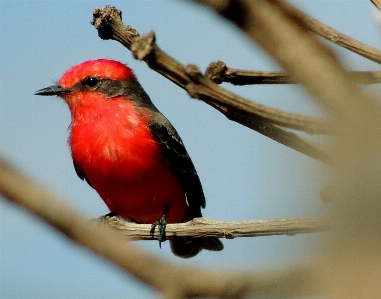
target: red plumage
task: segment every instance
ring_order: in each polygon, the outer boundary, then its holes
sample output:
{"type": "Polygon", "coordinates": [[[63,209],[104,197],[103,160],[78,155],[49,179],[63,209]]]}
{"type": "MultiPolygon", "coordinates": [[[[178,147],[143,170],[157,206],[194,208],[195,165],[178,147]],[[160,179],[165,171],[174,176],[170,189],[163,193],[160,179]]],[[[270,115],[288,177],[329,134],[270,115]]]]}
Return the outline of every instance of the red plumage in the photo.
{"type": "MultiPolygon", "coordinates": [[[[125,219],[132,219],[140,223],[152,223],[159,219],[163,214],[165,207],[170,207],[165,219],[170,223],[176,223],[185,219],[186,211],[186,202],[184,192],[179,182],[174,176],[162,154],[159,145],[152,138],[147,128],[148,116],[138,115],[133,104],[123,99],[113,99],[112,103],[108,103],[107,109],[101,109],[101,115],[98,107],[104,99],[87,94],[82,96],[81,102],[92,102],[84,107],[87,113],[86,118],[78,117],[73,117],[69,142],[73,158],[76,164],[86,175],[91,184],[105,202],[109,209],[125,219]]],[[[77,111],[82,115],[82,107],[77,107],[77,111]]]]}
{"type": "MultiPolygon", "coordinates": [[[[158,111],[142,88],[131,70],[125,65],[116,61],[101,59],[82,63],[71,68],[62,76],[57,85],[40,90],[35,94],[42,95],[58,95],[66,101],[70,109],[72,117],[70,128],[69,144],[75,168],[79,177],[86,180],[98,193],[110,210],[122,218],[140,223],[153,223],[165,215],[167,223],[177,223],[201,216],[200,207],[205,207],[205,200],[199,178],[179,136],[168,120],[158,111]]],[[[222,250],[222,244],[217,238],[206,239],[179,239],[177,243],[172,242],[172,248],[175,254],[184,257],[194,256],[203,248],[211,250],[222,250]]]]}

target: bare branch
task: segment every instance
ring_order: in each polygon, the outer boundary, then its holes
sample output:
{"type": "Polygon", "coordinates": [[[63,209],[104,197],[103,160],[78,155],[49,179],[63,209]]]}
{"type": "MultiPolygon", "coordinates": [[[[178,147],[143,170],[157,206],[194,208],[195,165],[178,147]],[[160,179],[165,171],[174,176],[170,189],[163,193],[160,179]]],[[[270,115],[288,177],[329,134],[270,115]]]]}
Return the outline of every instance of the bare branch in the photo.
{"type": "MultiPolygon", "coordinates": [[[[210,63],[204,75],[218,84],[226,82],[236,85],[272,84],[296,84],[289,75],[284,72],[268,71],[259,71],[236,69],[227,67],[225,63],[220,61],[210,63]]],[[[356,82],[366,85],[377,83],[381,83],[381,71],[354,71],[349,73],[356,82]]]]}
{"type": "Polygon", "coordinates": [[[312,134],[327,134],[332,133],[332,125],[328,120],[297,114],[286,112],[257,103],[248,100],[227,90],[220,87],[212,81],[202,75],[200,71],[196,65],[188,65],[186,68],[186,72],[192,81],[193,82],[187,84],[186,89],[189,95],[193,98],[197,98],[209,103],[231,107],[237,111],[245,113],[250,117],[257,117],[276,125],[298,130],[302,130],[312,134]],[[235,103],[235,105],[231,105],[231,103],[235,103]]]}
{"type": "MultiPolygon", "coordinates": [[[[327,230],[330,226],[328,219],[325,217],[304,217],[300,218],[294,218],[272,219],[244,221],[214,221],[204,218],[196,218],[186,223],[170,224],[166,225],[166,235],[167,239],[172,239],[175,237],[191,237],[195,238],[214,237],[230,239],[241,237],[270,236],[271,235],[291,235],[305,233],[318,232],[327,230]]],[[[151,224],[137,224],[125,221],[115,217],[106,217],[104,220],[106,224],[121,231],[126,238],[134,240],[152,240],[150,233],[151,224]]]]}
{"type": "Polygon", "coordinates": [[[225,90],[201,75],[198,71],[194,72],[192,67],[186,67],[168,55],[157,46],[154,33],[152,32],[142,37],[133,29],[129,26],[124,26],[121,20],[121,13],[115,8],[108,5],[101,9],[93,9],[94,18],[92,23],[98,31],[100,37],[104,39],[114,39],[132,51],[136,58],[144,60],[150,67],[170,80],[180,87],[187,90],[192,96],[197,97],[220,111],[230,119],[242,124],[272,139],[311,157],[329,163],[329,157],[326,151],[320,146],[295,134],[282,129],[275,125],[284,126],[307,131],[311,133],[329,133],[332,129],[328,121],[285,112],[270,108],[253,102],[225,90]]]}
{"type": "Polygon", "coordinates": [[[92,22],[99,32],[105,31],[111,34],[106,36],[100,33],[99,34],[101,38],[114,39],[127,47],[133,54],[136,59],[143,60],[152,68],[188,92],[191,97],[200,99],[208,103],[211,102],[231,108],[243,113],[248,114],[252,117],[258,117],[273,124],[304,131],[311,133],[320,133],[325,134],[332,131],[329,121],[322,119],[282,111],[259,104],[232,93],[218,86],[203,76],[196,66],[192,65],[185,66],[180,63],[161,50],[156,43],[156,37],[153,31],[143,36],[131,37],[130,33],[123,24],[121,18],[121,14],[116,13],[116,9],[110,6],[106,6],[101,9],[93,10],[94,18],[92,22]]]}
{"type": "Polygon", "coordinates": [[[319,290],[314,281],[315,264],[292,266],[280,271],[245,272],[217,271],[208,271],[204,269],[190,267],[189,265],[182,267],[151,255],[120,238],[120,233],[112,229],[95,222],[83,219],[81,215],[68,206],[50,191],[43,188],[35,182],[9,165],[0,156],[0,193],[10,202],[20,206],[41,219],[78,244],[107,259],[129,273],[162,293],[165,298],[211,297],[232,298],[238,298],[246,296],[267,295],[288,295],[298,296],[316,294],[319,290]]]}
{"type": "Polygon", "coordinates": [[[238,112],[233,109],[219,106],[215,104],[209,103],[209,104],[222,113],[229,119],[237,122],[282,144],[319,161],[329,164],[333,161],[332,160],[327,149],[323,146],[299,135],[271,124],[259,118],[250,117],[238,112]]]}

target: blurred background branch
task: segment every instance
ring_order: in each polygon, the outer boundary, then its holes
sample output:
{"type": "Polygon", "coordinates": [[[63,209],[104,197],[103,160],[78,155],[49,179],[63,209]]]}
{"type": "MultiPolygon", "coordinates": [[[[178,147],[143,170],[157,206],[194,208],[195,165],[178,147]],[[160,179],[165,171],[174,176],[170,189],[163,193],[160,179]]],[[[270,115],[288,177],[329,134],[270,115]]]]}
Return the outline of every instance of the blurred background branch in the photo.
{"type": "MultiPolygon", "coordinates": [[[[197,296],[202,297],[238,297],[263,294],[278,295],[286,293],[290,295],[305,295],[316,293],[316,288],[311,289],[307,288],[312,282],[314,264],[295,265],[290,268],[275,272],[271,271],[235,273],[228,270],[222,271],[217,271],[186,266],[180,266],[151,255],[120,238],[120,232],[110,228],[97,221],[89,221],[85,219],[77,212],[65,204],[63,200],[22,173],[0,158],[0,193],[11,203],[16,204],[57,229],[61,233],[79,245],[108,260],[145,283],[160,291],[164,298],[185,298],[197,296]]],[[[116,220],[106,219],[111,227],[117,227],[125,232],[127,226],[116,220]]],[[[290,222],[297,223],[297,220],[279,220],[271,222],[276,226],[283,222],[287,226],[290,222]]],[[[174,227],[168,226],[168,234],[172,234],[174,227]]],[[[310,219],[310,223],[319,222],[315,219],[310,219]]],[[[234,236],[230,230],[227,224],[227,231],[234,236]]],[[[286,228],[278,228],[278,232],[284,230],[286,228]]],[[[304,233],[312,230],[304,228],[304,233]]],[[[181,235],[190,235],[185,233],[180,230],[181,235]]],[[[265,222],[261,227],[268,227],[265,222]]],[[[291,234],[293,229],[288,228],[291,234]]]]}

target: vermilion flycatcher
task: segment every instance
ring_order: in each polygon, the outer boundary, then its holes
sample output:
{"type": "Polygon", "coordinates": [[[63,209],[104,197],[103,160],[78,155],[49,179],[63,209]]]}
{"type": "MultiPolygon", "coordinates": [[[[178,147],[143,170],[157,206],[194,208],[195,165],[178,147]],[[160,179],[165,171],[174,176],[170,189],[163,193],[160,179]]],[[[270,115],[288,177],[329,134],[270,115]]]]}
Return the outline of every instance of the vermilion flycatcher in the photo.
{"type": "MultiPolygon", "coordinates": [[[[34,94],[47,96],[56,95],[64,99],[70,108],[72,118],[68,143],[71,150],[74,166],[78,176],[96,190],[111,212],[127,220],[139,223],[148,223],[161,225],[160,238],[164,238],[163,229],[166,223],[176,223],[188,221],[196,217],[201,217],[201,207],[205,208],[205,199],[199,177],[179,135],[171,124],[159,110],[155,107],[129,67],[117,61],[101,59],[84,62],[73,67],[64,74],[56,85],[39,90],[34,94]]],[[[175,255],[186,258],[194,256],[203,249],[218,251],[223,249],[222,243],[216,238],[179,238],[171,240],[171,248],[175,255]]]]}

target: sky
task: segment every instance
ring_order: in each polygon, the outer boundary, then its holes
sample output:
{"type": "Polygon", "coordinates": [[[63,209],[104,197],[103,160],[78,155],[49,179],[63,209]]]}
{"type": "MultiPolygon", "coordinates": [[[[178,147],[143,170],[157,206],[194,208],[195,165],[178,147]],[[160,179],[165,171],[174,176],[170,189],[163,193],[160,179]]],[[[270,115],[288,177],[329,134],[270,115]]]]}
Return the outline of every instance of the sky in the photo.
{"type": "MultiPolygon", "coordinates": [[[[172,123],[180,134],[200,176],[207,201],[203,216],[215,220],[249,220],[324,215],[329,208],[320,201],[319,193],[328,177],[329,168],[228,119],[201,101],[190,99],[186,92],[148,68],[144,62],[134,60],[130,52],[114,41],[102,41],[90,23],[93,8],[111,4],[122,10],[124,23],[135,28],[142,34],[154,29],[160,47],[180,62],[197,64],[203,72],[211,61],[223,60],[229,67],[258,70],[281,70],[277,64],[233,25],[225,21],[208,9],[188,1],[147,0],[143,1],[8,1],[0,0],[0,151],[8,160],[44,185],[62,196],[87,219],[106,214],[108,210],[95,191],[76,176],[67,144],[70,115],[65,103],[54,97],[36,97],[34,91],[54,84],[69,67],[86,60],[104,58],[119,60],[129,65],[135,72],[140,82],[158,108],[172,123]]],[[[75,245],[27,212],[8,203],[0,197],[0,298],[7,298],[130,298],[157,298],[157,293],[102,259],[75,245]]],[[[318,242],[322,234],[245,238],[222,240],[226,248],[221,252],[203,252],[188,261],[172,256],[168,242],[163,243],[161,249],[156,241],[134,242],[141,248],[163,259],[181,264],[224,270],[235,269],[261,269],[280,265],[312,256],[319,250],[318,242]]],[[[381,29],[374,23],[374,10],[370,1],[363,0],[349,1],[306,1],[292,2],[315,18],[373,47],[380,48],[381,29]]],[[[298,86],[257,86],[235,87],[225,84],[226,88],[257,102],[288,111],[320,116],[325,112],[298,86]]],[[[349,70],[377,70],[378,65],[331,44],[329,45],[349,70]]],[[[367,88],[375,92],[381,91],[375,86],[367,88]]]]}

